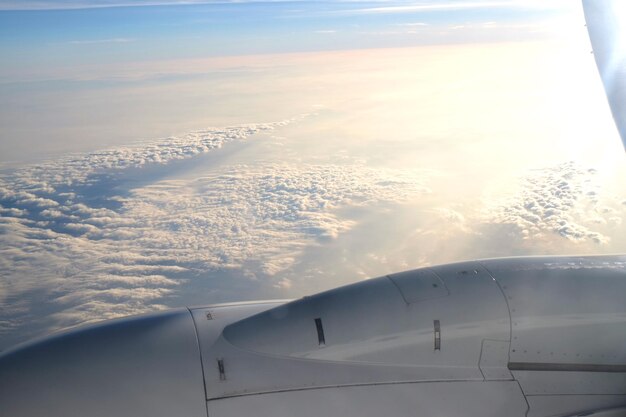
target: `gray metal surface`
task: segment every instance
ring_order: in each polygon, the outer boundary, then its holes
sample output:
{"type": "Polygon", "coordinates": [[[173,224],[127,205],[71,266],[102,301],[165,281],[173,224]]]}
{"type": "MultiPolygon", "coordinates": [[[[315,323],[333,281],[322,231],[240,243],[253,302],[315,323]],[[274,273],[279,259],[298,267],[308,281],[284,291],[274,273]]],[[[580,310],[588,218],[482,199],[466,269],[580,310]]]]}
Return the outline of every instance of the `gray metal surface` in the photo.
{"type": "Polygon", "coordinates": [[[508,340],[504,341],[500,340],[483,340],[479,366],[486,380],[509,380],[514,378],[508,368],[508,362],[510,343],[508,340]]]}
{"type": "Polygon", "coordinates": [[[626,257],[622,256],[600,257],[528,258],[487,261],[483,263],[500,285],[510,308],[512,332],[510,355],[508,367],[519,382],[527,395],[568,394],[626,394],[626,257]]]}
{"type": "Polygon", "coordinates": [[[501,286],[510,308],[512,324],[512,335],[510,361],[517,362],[621,365],[626,363],[626,269],[626,257],[565,257],[561,258],[535,258],[489,261],[483,262],[501,286]]]}
{"type": "MultiPolygon", "coordinates": [[[[625,417],[626,415],[626,408],[622,407],[619,408],[602,410],[598,411],[595,411],[587,414],[583,414],[586,416],[595,417],[625,417]]],[[[581,414],[577,414],[575,417],[583,416],[581,414]]]]}
{"type": "Polygon", "coordinates": [[[626,255],[605,257],[544,257],[501,259],[443,265],[369,280],[297,300],[207,306],[107,322],[41,340],[0,356],[0,416],[151,416],[213,417],[370,416],[501,416],[568,417],[577,415],[622,416],[626,394],[626,255]]]}
{"type": "Polygon", "coordinates": [[[141,416],[152,417],[207,417],[199,352],[193,321],[187,308],[154,315],[117,320],[55,336],[0,356],[0,417],[137,417],[141,416]]]}
{"type": "Polygon", "coordinates": [[[491,417],[524,417],[527,410],[527,404],[516,382],[446,382],[331,388],[249,396],[219,400],[209,401],[209,415],[223,417],[241,417],[245,416],[266,417],[290,416],[307,417],[384,417],[466,417],[470,416],[491,417]]]}
{"type": "Polygon", "coordinates": [[[580,416],[600,416],[609,417],[605,414],[595,414],[594,410],[601,410],[605,411],[612,408],[619,408],[622,410],[612,410],[614,417],[626,417],[626,410],[620,407],[626,406],[626,395],[581,395],[577,396],[571,395],[566,396],[558,395],[551,395],[549,396],[533,396],[527,397],[530,407],[530,411],[527,417],[565,416],[569,417],[580,416]]]}
{"type": "Polygon", "coordinates": [[[406,303],[409,304],[430,299],[442,297],[449,295],[449,291],[439,277],[430,269],[426,268],[418,270],[408,271],[392,274],[387,277],[396,285],[406,303]]]}
{"type": "Polygon", "coordinates": [[[477,262],[453,265],[403,273],[400,286],[388,276],[369,280],[291,302],[227,326],[220,337],[212,343],[201,342],[205,371],[207,398],[213,399],[258,393],[326,387],[423,381],[478,381],[486,379],[512,379],[506,368],[508,351],[492,352],[486,378],[479,366],[483,340],[500,340],[508,343],[510,336],[510,324],[506,302],[497,284],[477,262]],[[429,296],[408,295],[425,283],[429,296]],[[215,367],[218,360],[223,360],[226,377],[223,381],[215,367]],[[320,343],[317,318],[322,320],[324,343],[320,343]],[[433,323],[439,322],[439,344],[435,345],[437,330],[433,323]],[[413,276],[422,282],[414,285],[407,282],[413,276]]]}

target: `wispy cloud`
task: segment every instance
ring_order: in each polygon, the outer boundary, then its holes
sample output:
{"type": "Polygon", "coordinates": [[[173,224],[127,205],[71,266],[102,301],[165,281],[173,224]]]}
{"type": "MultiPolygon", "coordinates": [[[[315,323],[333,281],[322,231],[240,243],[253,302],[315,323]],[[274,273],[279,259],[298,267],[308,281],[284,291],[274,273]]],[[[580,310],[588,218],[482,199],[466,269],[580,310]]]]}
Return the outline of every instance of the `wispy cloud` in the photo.
{"type": "Polygon", "coordinates": [[[412,13],[434,11],[445,11],[464,10],[486,8],[491,8],[510,7],[516,3],[512,1],[480,1],[476,2],[468,1],[444,1],[442,2],[432,2],[416,4],[408,4],[395,2],[389,5],[372,7],[366,7],[347,9],[337,11],[329,12],[329,14],[346,15],[371,14],[393,14],[412,13]]]}
{"type": "Polygon", "coordinates": [[[413,22],[411,23],[399,23],[394,25],[394,26],[407,27],[422,27],[429,26],[429,24],[424,22],[413,22]]]}
{"type": "Polygon", "coordinates": [[[413,2],[391,1],[379,6],[356,7],[339,10],[333,10],[326,13],[332,15],[365,15],[388,14],[401,14],[412,13],[446,11],[460,11],[478,9],[494,9],[499,8],[522,9],[539,9],[541,10],[559,8],[566,4],[565,0],[550,2],[535,0],[504,0],[498,1],[488,0],[482,1],[460,0],[450,0],[446,1],[429,1],[417,3],[413,2]]]}
{"type": "MultiPolygon", "coordinates": [[[[342,14],[369,14],[392,13],[446,10],[461,10],[483,8],[508,7],[553,8],[555,4],[562,5],[572,1],[566,0],[553,0],[549,2],[542,0],[503,0],[499,1],[489,0],[480,1],[470,0],[424,1],[417,3],[412,1],[394,0],[382,0],[365,2],[360,0],[337,0],[337,4],[366,4],[368,7],[358,7],[336,12],[342,14]],[[371,7],[371,3],[378,3],[382,6],[371,7]]],[[[139,0],[132,1],[110,0],[27,0],[20,1],[12,0],[0,0],[0,10],[44,10],[83,9],[125,7],[174,6],[202,4],[230,4],[253,3],[287,3],[294,2],[294,0],[139,0]]],[[[295,0],[304,3],[308,2],[315,3],[309,0],[295,0]]]]}
{"type": "Polygon", "coordinates": [[[288,0],[142,0],[130,1],[108,0],[26,0],[22,1],[8,0],[0,0],[0,11],[5,10],[66,10],[85,9],[108,8],[133,7],[166,6],[175,6],[201,4],[218,4],[241,3],[274,2],[280,2],[288,0]]]}
{"type": "Polygon", "coordinates": [[[77,40],[69,41],[68,44],[81,45],[99,44],[118,43],[128,43],[135,42],[137,39],[129,38],[111,38],[109,39],[103,39],[81,40],[77,40]]]}

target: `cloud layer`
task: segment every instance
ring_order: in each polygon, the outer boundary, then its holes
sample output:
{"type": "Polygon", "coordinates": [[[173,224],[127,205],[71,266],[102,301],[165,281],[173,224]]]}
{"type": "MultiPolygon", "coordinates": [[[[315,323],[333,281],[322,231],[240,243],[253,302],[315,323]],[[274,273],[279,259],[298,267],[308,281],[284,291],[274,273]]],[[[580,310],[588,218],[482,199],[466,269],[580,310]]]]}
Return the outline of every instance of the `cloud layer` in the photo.
{"type": "Polygon", "coordinates": [[[261,287],[288,289],[311,248],[324,246],[358,228],[358,214],[391,207],[395,214],[404,202],[404,213],[417,217],[421,228],[386,238],[408,245],[406,250],[391,245],[378,252],[347,255],[378,264],[404,256],[403,268],[460,258],[505,255],[532,253],[557,253],[567,247],[611,247],[612,230],[619,230],[626,212],[623,196],[607,195],[596,171],[570,162],[530,172],[505,194],[487,196],[474,210],[430,197],[426,204],[421,197],[429,193],[430,171],[373,168],[356,159],[338,164],[266,162],[223,164],[217,169],[205,169],[201,177],[172,175],[179,163],[183,168],[193,159],[236,141],[292,123],[295,119],[284,122],[205,130],[163,140],[75,156],[37,166],[26,167],[0,178],[0,334],[7,345],[50,329],[185,304],[188,291],[203,291],[201,299],[211,303],[222,289],[246,298],[246,288],[261,287]]]}
{"type": "Polygon", "coordinates": [[[522,239],[535,241],[551,235],[557,235],[573,242],[591,242],[602,245],[610,242],[610,236],[601,232],[607,224],[620,225],[624,213],[616,199],[600,199],[601,186],[593,179],[598,174],[594,168],[584,169],[572,161],[552,167],[538,170],[522,180],[521,189],[517,195],[509,197],[495,206],[491,205],[483,219],[486,223],[507,226],[516,232],[522,239]]]}
{"type": "Polygon", "coordinates": [[[199,279],[211,279],[213,272],[220,270],[237,270],[250,281],[262,278],[271,283],[275,274],[292,266],[305,248],[336,237],[353,226],[354,220],[341,211],[376,205],[400,203],[430,191],[423,185],[426,173],[370,168],[358,163],[345,165],[277,164],[234,165],[197,179],[164,179],[178,163],[219,148],[230,142],[244,140],[254,134],[282,127],[294,120],[284,122],[205,130],[150,143],[75,156],[19,170],[0,179],[0,334],[11,335],[16,327],[51,328],[165,308],[181,287],[199,279]]]}

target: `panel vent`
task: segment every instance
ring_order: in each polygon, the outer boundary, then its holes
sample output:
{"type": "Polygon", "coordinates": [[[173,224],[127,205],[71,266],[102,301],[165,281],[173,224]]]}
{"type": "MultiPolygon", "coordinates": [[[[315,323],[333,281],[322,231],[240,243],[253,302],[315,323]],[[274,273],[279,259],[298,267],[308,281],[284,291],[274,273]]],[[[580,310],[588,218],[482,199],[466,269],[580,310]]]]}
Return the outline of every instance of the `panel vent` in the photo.
{"type": "Polygon", "coordinates": [[[225,371],[224,360],[222,359],[217,359],[218,368],[220,380],[222,381],[226,380],[225,371]]]}
{"type": "Polygon", "coordinates": [[[325,346],[326,342],[325,341],[325,337],[321,318],[317,318],[315,319],[316,331],[317,329],[318,342],[319,346],[325,346]]]}

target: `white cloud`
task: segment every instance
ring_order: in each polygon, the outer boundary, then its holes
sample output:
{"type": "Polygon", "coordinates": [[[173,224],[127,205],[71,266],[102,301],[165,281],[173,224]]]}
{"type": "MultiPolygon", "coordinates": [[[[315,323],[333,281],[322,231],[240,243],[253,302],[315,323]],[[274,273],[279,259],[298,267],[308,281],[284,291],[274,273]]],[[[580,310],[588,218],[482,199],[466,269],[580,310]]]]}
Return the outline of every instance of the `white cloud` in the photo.
{"type": "Polygon", "coordinates": [[[424,27],[429,26],[429,24],[424,22],[413,22],[411,23],[403,23],[395,24],[395,26],[408,27],[424,27]]]}
{"type": "Polygon", "coordinates": [[[348,15],[365,14],[390,14],[433,11],[460,10],[482,8],[488,8],[510,6],[512,1],[489,1],[467,2],[449,2],[441,1],[422,4],[404,4],[397,2],[391,2],[391,4],[386,6],[368,7],[357,8],[332,12],[332,14],[348,15]]]}
{"type": "Polygon", "coordinates": [[[592,242],[596,244],[608,244],[611,238],[594,228],[607,224],[610,216],[612,223],[618,224],[622,219],[618,216],[612,215],[616,210],[599,204],[598,196],[600,188],[591,181],[598,171],[592,169],[584,169],[571,161],[551,168],[542,169],[523,179],[521,188],[516,196],[509,197],[498,205],[489,209],[483,220],[486,223],[512,226],[523,239],[532,240],[555,234],[573,242],[592,242]]]}
{"type": "Polygon", "coordinates": [[[266,286],[289,290],[291,282],[283,277],[274,282],[272,277],[297,263],[305,249],[336,238],[355,226],[355,220],[348,214],[354,209],[406,202],[429,191],[423,184],[427,174],[367,167],[360,162],[349,165],[263,164],[226,166],[217,173],[193,180],[154,180],[154,174],[167,173],[170,164],[216,149],[232,141],[246,140],[250,135],[284,126],[292,121],[205,130],[178,137],[81,155],[22,169],[0,177],[0,322],[0,334],[13,333],[16,326],[28,322],[31,328],[46,329],[164,308],[167,297],[174,297],[191,280],[213,275],[218,270],[237,270],[242,279],[263,279],[266,286]],[[149,173],[147,185],[128,189],[125,181],[134,180],[145,172],[149,173]],[[46,313],[34,316],[33,311],[38,309],[46,313]]]}
{"type": "Polygon", "coordinates": [[[536,0],[510,0],[494,1],[484,0],[482,1],[429,1],[418,3],[395,1],[389,1],[384,5],[372,7],[357,7],[349,9],[328,12],[327,14],[348,15],[389,14],[400,14],[439,11],[458,11],[478,9],[512,8],[517,9],[535,9],[542,10],[559,8],[565,6],[572,6],[564,0],[547,2],[536,0]]]}
{"type": "Polygon", "coordinates": [[[4,215],[8,217],[22,217],[28,215],[28,211],[23,209],[11,208],[5,208],[0,205],[0,215],[4,215]]]}
{"type": "Polygon", "coordinates": [[[333,239],[353,226],[353,220],[343,218],[336,213],[336,209],[388,202],[402,202],[428,190],[422,185],[423,176],[361,166],[313,165],[264,165],[259,167],[235,166],[225,173],[184,183],[172,181],[136,190],[124,205],[127,216],[138,219],[136,240],[145,248],[170,248],[179,250],[177,260],[212,267],[240,267],[246,262],[252,260],[259,264],[265,273],[273,274],[289,266],[294,253],[318,241],[333,239]]]}
{"type": "MultiPolygon", "coordinates": [[[[143,253],[142,240],[136,241],[145,231],[146,219],[127,215],[124,204],[130,200],[117,194],[126,192],[116,187],[136,178],[146,170],[150,175],[166,172],[171,162],[187,159],[219,148],[228,142],[244,140],[255,133],[287,125],[293,119],[282,122],[241,126],[193,132],[182,137],[176,137],[70,157],[20,169],[0,177],[0,322],[0,334],[26,322],[31,326],[55,327],[75,324],[79,322],[143,312],[163,306],[155,301],[172,294],[172,288],[185,281],[184,275],[194,272],[192,268],[178,264],[178,259],[190,258],[180,255],[166,246],[143,253]],[[32,317],[32,309],[44,309],[46,314],[32,317]],[[30,294],[44,294],[44,301],[38,302],[30,294]]],[[[175,235],[171,234],[167,239],[175,241],[175,235]]]]}
{"type": "Polygon", "coordinates": [[[77,45],[83,45],[104,44],[127,43],[135,42],[137,39],[127,38],[110,38],[108,39],[102,39],[80,40],[75,40],[67,42],[70,44],[77,45]]]}

